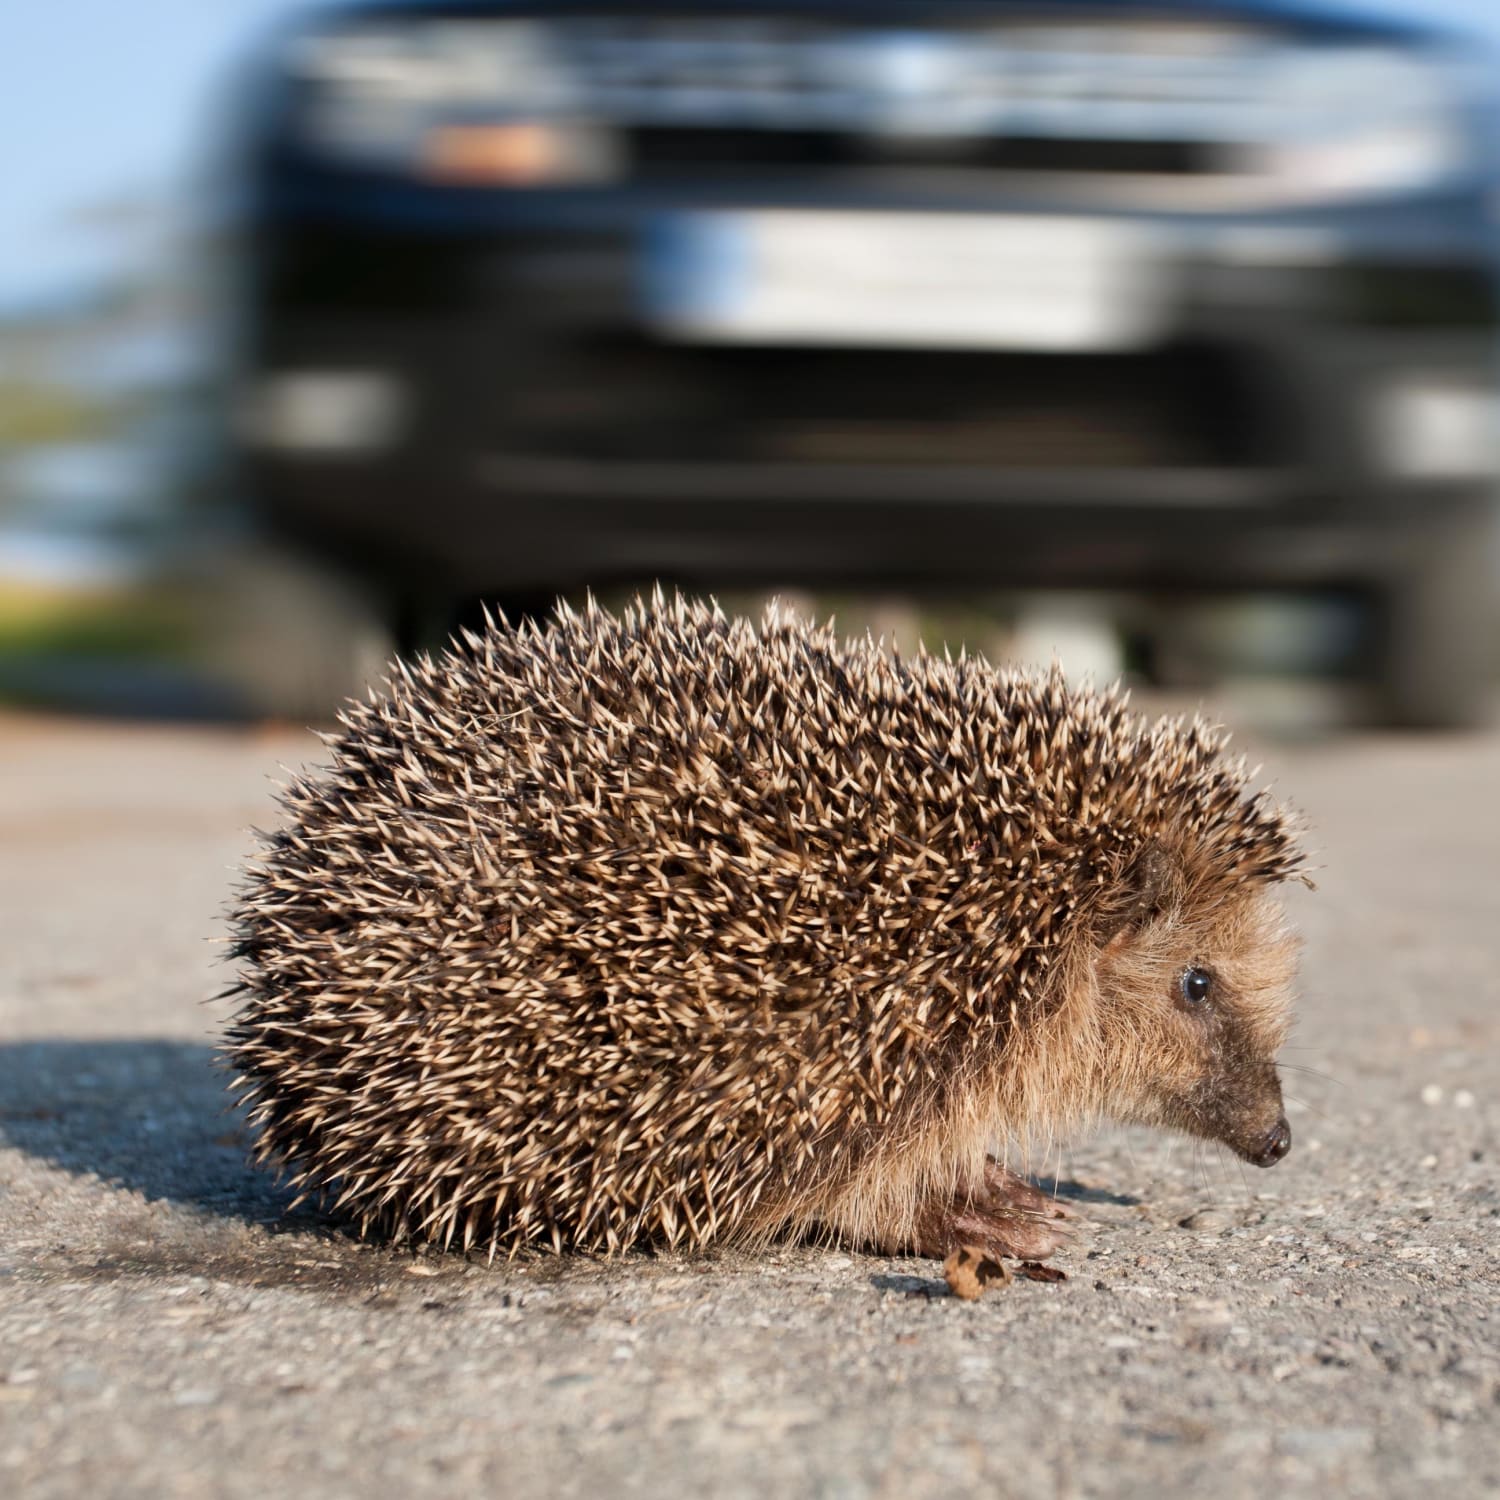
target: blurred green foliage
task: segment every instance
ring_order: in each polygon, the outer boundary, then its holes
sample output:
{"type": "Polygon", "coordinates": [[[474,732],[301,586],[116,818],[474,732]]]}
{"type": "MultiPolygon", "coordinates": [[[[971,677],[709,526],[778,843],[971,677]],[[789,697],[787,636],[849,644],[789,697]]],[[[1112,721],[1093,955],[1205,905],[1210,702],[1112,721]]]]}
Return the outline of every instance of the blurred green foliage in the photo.
{"type": "Polygon", "coordinates": [[[0,583],[0,658],[70,656],[99,658],[176,657],[187,655],[192,637],[192,619],[185,599],[159,591],[113,591],[90,594],[14,587],[0,583]]]}
{"type": "Polygon", "coordinates": [[[96,440],[115,430],[119,417],[106,404],[90,399],[82,393],[61,386],[39,383],[22,378],[0,376],[0,449],[29,447],[96,440]]]}

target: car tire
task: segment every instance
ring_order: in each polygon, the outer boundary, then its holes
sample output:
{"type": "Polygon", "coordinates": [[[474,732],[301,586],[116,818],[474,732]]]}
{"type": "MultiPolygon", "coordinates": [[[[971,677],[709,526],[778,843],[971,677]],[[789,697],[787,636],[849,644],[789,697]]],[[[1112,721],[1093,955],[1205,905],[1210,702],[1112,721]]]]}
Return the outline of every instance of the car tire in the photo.
{"type": "Polygon", "coordinates": [[[1399,573],[1386,584],[1383,596],[1379,684],[1385,719],[1397,726],[1432,729],[1469,729],[1489,721],[1493,705],[1496,663],[1500,645],[1500,509],[1486,499],[1411,534],[1399,573]]]}
{"type": "Polygon", "coordinates": [[[301,723],[327,723],[347,699],[358,698],[383,681],[396,646],[377,594],[359,580],[291,550],[263,540],[234,537],[185,561],[187,585],[200,621],[199,646],[206,663],[245,716],[301,723]]]}

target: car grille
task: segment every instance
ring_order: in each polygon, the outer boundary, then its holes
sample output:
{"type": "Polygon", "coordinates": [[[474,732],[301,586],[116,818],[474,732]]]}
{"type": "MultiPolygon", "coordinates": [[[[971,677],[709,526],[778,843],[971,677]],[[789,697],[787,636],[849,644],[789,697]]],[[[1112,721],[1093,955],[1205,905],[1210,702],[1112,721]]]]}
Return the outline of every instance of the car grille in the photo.
{"type": "Polygon", "coordinates": [[[762,349],[732,351],[672,348],[622,337],[570,345],[532,367],[526,387],[507,391],[501,423],[509,450],[594,462],[701,461],[827,465],[886,463],[944,467],[984,464],[1020,469],[1250,467],[1272,461],[1265,425],[1257,420],[1261,395],[1249,372],[1216,348],[1173,348],[1146,355],[1053,358],[1027,355],[762,349]]]}
{"type": "Polygon", "coordinates": [[[989,165],[1068,170],[1087,160],[1094,170],[1125,172],[1223,170],[1213,145],[1228,147],[1266,135],[1265,70],[1274,66],[1281,46],[1270,32],[1220,25],[1020,25],[918,30],[855,28],[795,23],[591,19],[562,23],[561,38],[580,99],[591,113],[633,132],[641,159],[652,165],[696,159],[809,159],[914,153],[927,163],[949,156],[989,165]]]}
{"type": "Polygon", "coordinates": [[[738,171],[762,168],[929,168],[935,164],[967,171],[1144,174],[1155,176],[1188,176],[1225,170],[1233,158],[1202,142],[1177,141],[987,136],[945,141],[937,151],[930,143],[828,130],[761,130],[711,127],[679,128],[645,127],[630,132],[631,163],[638,178],[659,179],[693,175],[708,167],[738,171]]]}

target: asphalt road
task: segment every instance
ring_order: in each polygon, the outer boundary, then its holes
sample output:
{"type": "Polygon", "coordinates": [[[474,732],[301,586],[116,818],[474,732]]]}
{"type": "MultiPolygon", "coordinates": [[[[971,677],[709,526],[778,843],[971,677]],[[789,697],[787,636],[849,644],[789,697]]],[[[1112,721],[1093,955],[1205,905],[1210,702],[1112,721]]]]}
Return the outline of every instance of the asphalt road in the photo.
{"type": "Polygon", "coordinates": [[[315,753],[307,737],[0,720],[0,1494],[17,1497],[710,1494],[757,1496],[1485,1495],[1500,1484],[1500,739],[1344,738],[1265,751],[1280,786],[1311,813],[1325,865],[1318,893],[1292,895],[1307,937],[1305,1002],[1293,1050],[1296,1147],[1284,1165],[1262,1174],[1183,1142],[1126,1132],[1076,1144],[1046,1165],[1089,1222],[1059,1284],[1021,1282],[972,1304],[947,1296],[935,1263],[802,1248],[754,1258],[542,1259],[492,1268],[359,1246],[249,1170],[210,1055],[223,1010],[203,1000],[225,980],[210,943],[250,826],[272,817],[267,774],[315,753]]]}

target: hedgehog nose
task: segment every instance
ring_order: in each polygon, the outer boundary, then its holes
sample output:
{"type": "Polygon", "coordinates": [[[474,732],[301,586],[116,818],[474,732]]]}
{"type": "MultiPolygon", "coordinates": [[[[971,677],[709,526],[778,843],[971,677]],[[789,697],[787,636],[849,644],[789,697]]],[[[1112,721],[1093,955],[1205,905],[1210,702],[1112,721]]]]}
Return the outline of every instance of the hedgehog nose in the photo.
{"type": "Polygon", "coordinates": [[[1252,1160],[1255,1165],[1266,1168],[1273,1166],[1287,1155],[1290,1149],[1292,1136],[1288,1121],[1283,1115],[1266,1138],[1260,1151],[1252,1160]]]}

